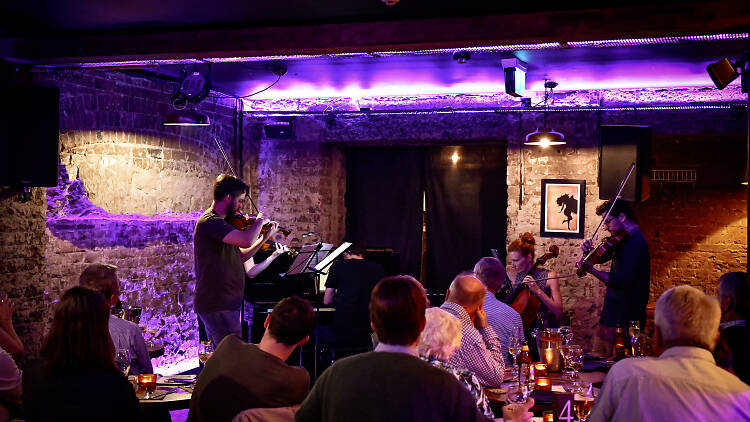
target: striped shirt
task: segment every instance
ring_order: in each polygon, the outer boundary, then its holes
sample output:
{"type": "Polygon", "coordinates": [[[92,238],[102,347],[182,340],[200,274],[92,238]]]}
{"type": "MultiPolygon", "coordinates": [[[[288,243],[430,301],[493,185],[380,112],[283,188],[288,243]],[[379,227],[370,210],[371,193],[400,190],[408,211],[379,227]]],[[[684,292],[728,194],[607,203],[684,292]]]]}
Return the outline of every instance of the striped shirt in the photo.
{"type": "Polygon", "coordinates": [[[503,380],[505,366],[498,337],[494,330],[489,325],[480,330],[476,329],[469,315],[463,307],[453,302],[445,302],[440,308],[450,313],[460,320],[462,335],[461,346],[450,359],[449,363],[468,370],[475,374],[484,387],[500,387],[503,380]]]}
{"type": "Polygon", "coordinates": [[[485,297],[485,301],[483,307],[487,315],[488,323],[494,330],[498,336],[501,346],[502,355],[506,360],[506,364],[511,363],[508,359],[508,341],[514,326],[519,326],[523,330],[523,324],[519,313],[509,306],[498,300],[492,293],[488,291],[485,297]]]}
{"type": "Polygon", "coordinates": [[[110,315],[109,322],[109,331],[115,347],[115,349],[125,349],[129,350],[131,361],[131,373],[136,374],[149,373],[153,373],[152,365],[147,347],[141,333],[139,326],[129,321],[110,315]]]}

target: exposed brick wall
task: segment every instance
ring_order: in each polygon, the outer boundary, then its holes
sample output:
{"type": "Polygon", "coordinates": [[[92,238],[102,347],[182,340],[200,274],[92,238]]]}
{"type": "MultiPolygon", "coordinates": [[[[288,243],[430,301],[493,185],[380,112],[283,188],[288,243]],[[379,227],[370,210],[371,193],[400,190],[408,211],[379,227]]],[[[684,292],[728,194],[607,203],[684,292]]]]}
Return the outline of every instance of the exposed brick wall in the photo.
{"type": "MultiPolygon", "coordinates": [[[[217,173],[230,171],[212,138],[218,138],[238,171],[233,134],[234,100],[205,99],[198,108],[209,115],[213,123],[210,128],[178,128],[162,126],[161,120],[170,107],[171,83],[124,72],[63,71],[41,74],[40,81],[60,87],[60,139],[61,175],[58,187],[48,190],[49,208],[42,189],[35,189],[35,201],[19,205],[13,198],[3,201],[0,211],[7,216],[2,245],[3,255],[14,257],[0,273],[0,286],[20,301],[16,314],[20,324],[19,330],[31,356],[36,355],[51,317],[52,305],[64,290],[74,285],[81,270],[90,262],[109,262],[118,266],[121,280],[121,298],[124,303],[144,307],[142,323],[159,330],[155,339],[165,344],[167,354],[154,363],[162,370],[185,368],[176,365],[196,356],[196,321],[192,310],[194,282],[193,272],[192,231],[200,210],[210,206],[212,185],[217,173]]],[[[255,179],[256,159],[250,159],[241,170],[251,180],[255,179]]],[[[257,149],[248,143],[243,151],[243,157],[257,149]]]]}

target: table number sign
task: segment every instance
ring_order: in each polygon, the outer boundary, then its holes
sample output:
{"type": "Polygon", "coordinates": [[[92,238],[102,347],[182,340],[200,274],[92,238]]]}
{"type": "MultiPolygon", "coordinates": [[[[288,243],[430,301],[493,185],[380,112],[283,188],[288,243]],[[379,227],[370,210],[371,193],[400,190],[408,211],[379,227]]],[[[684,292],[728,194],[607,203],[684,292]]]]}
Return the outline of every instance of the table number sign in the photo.
{"type": "Polygon", "coordinates": [[[575,422],[576,419],[573,407],[574,401],[574,393],[566,393],[554,392],[553,399],[554,422],[575,422]]]}

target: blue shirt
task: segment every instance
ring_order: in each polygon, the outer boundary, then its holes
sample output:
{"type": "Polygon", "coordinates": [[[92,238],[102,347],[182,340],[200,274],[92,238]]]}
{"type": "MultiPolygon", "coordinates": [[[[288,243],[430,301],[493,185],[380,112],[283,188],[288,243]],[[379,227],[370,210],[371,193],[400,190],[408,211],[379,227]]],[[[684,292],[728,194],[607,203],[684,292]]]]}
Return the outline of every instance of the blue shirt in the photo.
{"type": "Polygon", "coordinates": [[[141,333],[139,326],[129,321],[110,315],[109,322],[109,330],[115,349],[128,349],[131,357],[131,372],[134,374],[153,373],[153,369],[146,345],[141,333]]]}
{"type": "Polygon", "coordinates": [[[489,326],[493,328],[499,338],[502,355],[508,365],[508,341],[514,326],[519,326],[523,330],[523,324],[519,313],[509,306],[498,300],[490,291],[486,292],[485,301],[483,307],[486,313],[489,326]]]}

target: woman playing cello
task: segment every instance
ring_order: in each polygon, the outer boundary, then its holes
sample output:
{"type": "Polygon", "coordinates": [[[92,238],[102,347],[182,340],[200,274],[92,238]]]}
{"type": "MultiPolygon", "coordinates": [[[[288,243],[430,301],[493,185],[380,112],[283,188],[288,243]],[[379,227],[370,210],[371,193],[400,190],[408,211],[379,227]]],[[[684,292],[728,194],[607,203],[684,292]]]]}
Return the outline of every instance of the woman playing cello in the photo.
{"type": "Polygon", "coordinates": [[[546,327],[557,327],[557,321],[562,315],[563,309],[559,286],[556,273],[543,268],[538,267],[529,272],[534,264],[535,250],[535,239],[531,233],[526,232],[508,246],[508,256],[511,266],[511,278],[514,290],[522,282],[526,283],[529,290],[541,303],[540,311],[529,326],[524,327],[527,333],[534,328],[543,328],[542,323],[546,327]]]}

